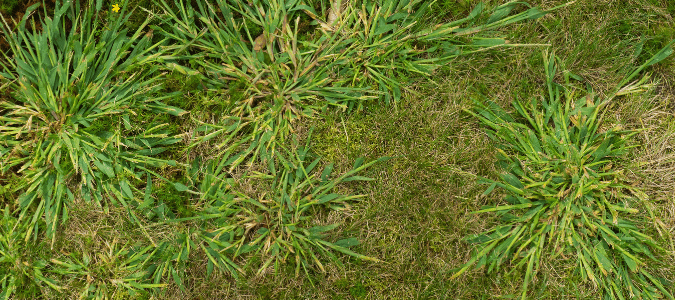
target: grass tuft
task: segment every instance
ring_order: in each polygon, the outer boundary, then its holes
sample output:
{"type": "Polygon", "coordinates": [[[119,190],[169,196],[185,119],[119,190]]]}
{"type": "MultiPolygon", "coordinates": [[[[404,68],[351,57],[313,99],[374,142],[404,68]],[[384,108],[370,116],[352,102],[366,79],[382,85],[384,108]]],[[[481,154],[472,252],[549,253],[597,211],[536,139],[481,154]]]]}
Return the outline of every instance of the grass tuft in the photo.
{"type": "MultiPolygon", "coordinates": [[[[204,134],[196,137],[193,147],[217,137],[225,137],[218,147],[221,155],[236,155],[232,169],[244,162],[265,162],[276,154],[277,145],[285,145],[300,120],[315,117],[330,107],[344,110],[361,109],[365,103],[378,99],[385,103],[398,102],[404,92],[415,93],[402,78],[421,76],[430,79],[435,70],[459,56],[498,47],[518,46],[503,39],[480,37],[480,33],[521,21],[537,19],[549,13],[532,6],[520,13],[511,13],[522,5],[513,1],[489,10],[481,3],[465,18],[438,25],[418,24],[418,20],[429,11],[429,4],[422,1],[346,1],[337,18],[334,13],[326,17],[299,1],[288,2],[263,1],[250,4],[242,0],[206,2],[199,0],[194,11],[181,0],[176,11],[162,0],[166,23],[178,24],[170,30],[161,30],[162,34],[178,43],[167,48],[172,54],[166,65],[186,75],[203,75],[213,89],[226,88],[231,92],[223,122],[216,124],[204,123],[204,134]],[[300,36],[300,20],[309,16],[313,21],[315,32],[300,36]],[[177,64],[185,60],[196,62],[203,71],[177,64]],[[477,24],[473,21],[488,18],[477,24]]],[[[331,4],[322,2],[321,8],[331,4]]]]}
{"type": "Polygon", "coordinates": [[[522,290],[522,299],[526,299],[530,290],[529,285],[542,266],[542,261],[552,261],[559,257],[565,261],[576,265],[576,270],[583,281],[588,281],[600,288],[607,299],[622,299],[636,297],[640,299],[673,298],[666,288],[669,284],[665,278],[660,278],[651,271],[659,262],[653,251],[665,251],[655,240],[640,230],[642,220],[637,216],[639,203],[646,201],[644,193],[625,182],[620,159],[632,147],[625,144],[636,132],[617,127],[609,128],[603,126],[604,109],[616,96],[644,91],[646,76],[638,82],[626,84],[646,67],[662,60],[672,52],[668,45],[643,65],[629,74],[607,98],[598,97],[591,89],[578,96],[578,91],[569,81],[582,79],[568,70],[563,70],[564,84],[555,83],[556,60],[554,55],[544,55],[548,93],[540,102],[534,97],[529,101],[517,101],[512,103],[518,114],[516,118],[507,113],[494,102],[476,103],[476,112],[468,111],[491,129],[487,133],[500,144],[499,166],[507,172],[502,174],[499,181],[481,179],[490,185],[484,194],[489,194],[496,186],[506,190],[506,205],[484,207],[475,213],[496,212],[501,218],[502,224],[479,235],[470,236],[467,242],[480,244],[471,259],[454,274],[453,279],[471,268],[486,267],[488,273],[499,271],[505,265],[513,265],[513,269],[526,268],[522,290]]]}
{"type": "Polygon", "coordinates": [[[68,217],[68,208],[77,196],[101,205],[108,203],[129,207],[128,201],[134,201],[132,182],[142,176],[139,170],[177,163],[152,157],[179,140],[170,136],[161,125],[147,129],[138,134],[130,134],[131,125],[129,116],[143,109],[159,113],[182,114],[181,110],[166,105],[155,99],[143,99],[143,95],[158,90],[158,76],[149,76],[157,69],[152,67],[127,75],[129,70],[153,61],[155,56],[148,53],[157,45],[149,45],[148,38],[140,38],[142,26],[129,38],[121,24],[130,16],[121,14],[114,20],[106,24],[99,19],[93,6],[81,7],[79,3],[57,1],[53,17],[42,20],[42,31],[27,31],[25,25],[27,18],[40,4],[32,5],[13,33],[4,18],[2,29],[11,47],[12,58],[6,55],[0,76],[6,78],[13,97],[0,100],[0,157],[0,173],[18,173],[27,180],[12,188],[23,191],[18,200],[19,220],[30,220],[26,240],[32,235],[35,241],[44,228],[53,242],[59,220],[62,224],[68,217]],[[44,216],[46,225],[37,221],[44,216]]]}

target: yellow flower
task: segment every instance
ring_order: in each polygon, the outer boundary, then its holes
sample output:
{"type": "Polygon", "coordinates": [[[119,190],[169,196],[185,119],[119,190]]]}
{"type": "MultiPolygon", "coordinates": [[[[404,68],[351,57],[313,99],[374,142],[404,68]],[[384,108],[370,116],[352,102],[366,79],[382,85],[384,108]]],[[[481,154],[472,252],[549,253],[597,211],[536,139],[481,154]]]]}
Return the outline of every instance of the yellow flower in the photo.
{"type": "Polygon", "coordinates": [[[120,8],[118,4],[114,4],[113,7],[112,11],[113,10],[115,12],[119,12],[120,8]]]}

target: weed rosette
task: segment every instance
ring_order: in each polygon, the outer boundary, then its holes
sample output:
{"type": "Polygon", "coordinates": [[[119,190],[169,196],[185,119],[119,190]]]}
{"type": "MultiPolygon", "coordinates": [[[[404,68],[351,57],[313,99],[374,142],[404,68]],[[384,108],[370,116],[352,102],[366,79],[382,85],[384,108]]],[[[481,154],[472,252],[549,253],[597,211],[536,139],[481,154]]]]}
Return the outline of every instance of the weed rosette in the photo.
{"type": "Polygon", "coordinates": [[[10,55],[3,53],[2,70],[2,88],[10,91],[12,97],[0,99],[0,172],[18,174],[24,179],[13,184],[12,191],[19,192],[18,207],[21,221],[30,218],[30,225],[25,236],[37,235],[39,226],[46,226],[48,236],[54,238],[58,219],[65,220],[68,215],[68,204],[78,197],[101,204],[107,199],[112,203],[127,206],[126,199],[133,199],[130,180],[139,179],[146,168],[176,163],[151,157],[163,151],[163,146],[178,142],[161,125],[139,132],[131,125],[137,110],[147,109],[157,113],[167,112],[177,115],[183,113],[179,109],[166,106],[156,98],[146,99],[141,96],[158,91],[157,76],[150,77],[157,69],[149,68],[130,74],[130,70],[149,62],[156,56],[148,55],[155,46],[149,46],[147,38],[140,39],[142,25],[130,38],[122,25],[125,20],[121,14],[114,21],[102,22],[92,7],[81,8],[79,3],[65,2],[56,4],[53,17],[42,19],[42,31],[26,31],[26,21],[40,4],[31,6],[17,27],[16,32],[12,31],[4,18],[2,29],[11,47],[10,55]],[[105,120],[114,123],[101,129],[100,123],[105,120]],[[40,216],[45,216],[46,224],[40,224],[40,216]]]}
{"type": "Polygon", "coordinates": [[[579,76],[564,70],[565,85],[555,83],[556,61],[554,54],[545,59],[548,96],[538,100],[513,102],[517,115],[513,117],[492,101],[476,102],[475,111],[467,111],[479,119],[489,128],[488,135],[500,144],[498,165],[505,171],[498,181],[481,179],[491,185],[484,194],[489,194],[496,186],[506,190],[505,205],[485,207],[475,213],[496,212],[503,224],[482,234],[468,237],[468,242],[480,244],[473,256],[453,277],[463,273],[471,266],[486,267],[488,272],[499,271],[503,264],[515,263],[513,270],[526,267],[522,297],[527,298],[528,285],[540,268],[543,260],[550,261],[558,257],[577,266],[576,270],[583,281],[588,281],[600,288],[607,299],[623,299],[624,295],[634,295],[641,299],[653,299],[665,296],[673,298],[666,288],[665,279],[651,273],[649,265],[659,265],[653,251],[667,251],[652,238],[641,231],[639,224],[645,222],[639,217],[637,208],[644,200],[643,193],[627,183],[623,174],[621,157],[631,146],[625,145],[635,131],[622,130],[620,126],[602,128],[602,120],[607,106],[616,96],[643,90],[648,76],[631,84],[627,83],[646,67],[666,57],[673,51],[666,47],[640,67],[627,76],[607,98],[600,97],[591,90],[578,97],[570,79],[582,80],[579,76]]]}

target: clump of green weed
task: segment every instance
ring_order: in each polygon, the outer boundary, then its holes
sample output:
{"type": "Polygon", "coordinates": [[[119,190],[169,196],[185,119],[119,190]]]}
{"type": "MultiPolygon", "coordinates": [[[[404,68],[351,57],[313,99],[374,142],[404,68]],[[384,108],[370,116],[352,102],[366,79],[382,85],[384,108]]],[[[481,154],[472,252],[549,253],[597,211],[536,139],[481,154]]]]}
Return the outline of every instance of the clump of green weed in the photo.
{"type": "MultiPolygon", "coordinates": [[[[23,186],[15,187],[23,192],[17,201],[19,218],[31,223],[25,235],[37,234],[41,217],[45,217],[47,234],[54,239],[58,220],[64,221],[68,215],[68,207],[79,193],[83,199],[102,205],[105,200],[128,207],[127,201],[133,199],[133,189],[129,179],[139,179],[138,171],[151,167],[177,163],[151,157],[181,139],[171,138],[159,125],[132,136],[119,128],[131,129],[129,115],[136,115],[134,109],[179,115],[182,111],[159,102],[161,98],[143,99],[144,95],[158,90],[157,77],[150,76],[157,68],[148,68],[133,74],[126,73],[132,68],[154,60],[148,53],[156,46],[149,45],[148,37],[140,38],[142,26],[130,38],[121,26],[129,16],[119,15],[103,29],[97,11],[101,9],[101,1],[84,3],[67,1],[62,4],[57,0],[53,18],[42,19],[42,32],[26,30],[26,16],[17,26],[18,33],[14,33],[4,19],[2,29],[11,47],[12,59],[4,53],[5,61],[0,61],[2,68],[0,76],[8,80],[13,97],[0,100],[0,118],[4,124],[0,128],[0,173],[16,172],[27,179],[23,186]],[[72,22],[72,28],[66,26],[66,20],[72,22]]],[[[27,9],[27,17],[41,4],[36,4],[27,9]]]]}
{"type": "MultiPolygon", "coordinates": [[[[336,185],[345,182],[372,179],[356,175],[373,164],[389,158],[383,158],[366,163],[364,158],[357,159],[352,170],[335,178],[331,176],[333,169],[332,164],[327,166],[319,173],[315,170],[320,160],[311,156],[307,144],[304,148],[288,151],[286,156],[278,155],[275,164],[269,163],[269,174],[255,172],[251,175],[244,175],[240,180],[252,181],[256,188],[255,192],[239,190],[227,168],[233,161],[230,157],[204,162],[198,159],[187,169],[188,184],[194,191],[183,185],[178,189],[198,196],[196,206],[203,208],[194,213],[195,226],[164,242],[160,248],[154,247],[146,251],[148,261],[154,266],[148,275],[156,284],[170,271],[175,282],[181,287],[181,276],[187,259],[194,249],[201,249],[208,257],[207,274],[211,274],[216,268],[230,273],[236,278],[247,270],[237,263],[246,258],[246,266],[257,265],[259,275],[272,266],[279,273],[289,264],[294,264],[296,276],[303,270],[308,276],[310,269],[316,268],[325,271],[323,259],[327,258],[332,262],[342,265],[335,252],[339,252],[365,260],[378,261],[377,259],[358,254],[348,248],[359,243],[354,237],[329,242],[329,232],[339,225],[312,226],[316,209],[324,208],[342,210],[348,202],[358,200],[365,195],[343,195],[332,193],[336,185]]],[[[152,185],[148,181],[147,194],[152,185]]],[[[152,198],[146,201],[152,205],[152,198]]],[[[175,218],[171,222],[182,220],[175,218]]]]}
{"type": "MultiPolygon", "coordinates": [[[[269,164],[270,174],[257,173],[247,178],[271,184],[269,191],[256,195],[250,195],[231,189],[228,195],[217,197],[210,196],[205,199],[207,204],[206,215],[217,216],[202,237],[209,242],[208,250],[215,254],[227,249],[233,249],[233,258],[250,251],[261,255],[263,260],[258,270],[258,275],[274,264],[277,273],[284,263],[290,261],[295,263],[296,277],[302,268],[307,275],[309,270],[313,266],[325,271],[323,264],[319,258],[323,256],[340,265],[339,259],[330,251],[336,251],[363,259],[377,261],[376,259],[355,253],[347,248],[357,244],[355,239],[349,238],[333,243],[326,241],[326,234],[340,224],[334,224],[323,226],[309,226],[313,209],[323,207],[339,210],[343,208],[345,203],[361,198],[364,195],[341,195],[330,192],[336,185],[342,182],[371,179],[354,175],[377,162],[388,159],[383,158],[367,163],[362,157],[356,161],[352,170],[331,180],[332,164],[327,166],[319,175],[314,171],[320,159],[313,159],[306,146],[292,152],[287,152],[288,156],[278,155],[278,164],[269,164]]],[[[222,265],[215,255],[209,264],[222,265]]],[[[222,193],[207,186],[210,192],[205,193],[222,193]]],[[[217,169],[224,171],[224,164],[217,169]]]]}
{"type": "MultiPolygon", "coordinates": [[[[548,12],[532,7],[520,13],[511,14],[521,3],[513,2],[498,6],[489,13],[481,2],[466,18],[452,22],[419,28],[418,20],[429,11],[430,4],[420,0],[408,1],[364,1],[344,6],[339,23],[330,24],[310,6],[299,1],[290,3],[231,1],[217,0],[213,3],[197,0],[197,9],[192,9],[181,2],[176,12],[162,0],[168,22],[178,24],[170,30],[163,30],[162,34],[179,42],[177,46],[171,46],[177,56],[194,58],[205,69],[210,85],[231,89],[231,108],[220,124],[202,124],[208,128],[203,135],[197,137],[196,143],[205,142],[217,136],[226,137],[220,147],[222,153],[241,153],[232,168],[243,162],[265,161],[275,155],[278,145],[284,145],[294,130],[296,120],[312,117],[330,107],[345,109],[363,109],[363,102],[378,99],[388,103],[400,100],[403,91],[414,93],[400,77],[410,77],[414,74],[430,77],[433,71],[456,57],[491,47],[508,46],[504,39],[477,37],[477,33],[520,21],[539,18],[548,12]],[[319,33],[300,35],[300,21],[308,16],[315,21],[319,33]],[[479,26],[472,23],[488,13],[486,22],[479,26]],[[200,53],[189,55],[191,49],[200,53]],[[235,22],[241,17],[244,22],[235,22]]],[[[199,73],[171,62],[166,65],[189,75],[199,73]]],[[[330,7],[330,3],[322,2],[321,7],[330,7]]]]}
{"type": "Polygon", "coordinates": [[[534,96],[531,101],[517,101],[513,103],[519,117],[511,116],[493,102],[477,103],[476,112],[469,111],[491,129],[487,133],[500,144],[499,165],[506,171],[499,181],[481,179],[491,185],[485,193],[489,193],[496,187],[502,187],[507,193],[505,205],[485,207],[475,213],[498,212],[504,224],[479,235],[469,237],[468,242],[480,244],[473,257],[452,276],[457,277],[471,267],[486,267],[488,272],[497,272],[505,265],[514,265],[514,269],[526,268],[521,298],[526,300],[529,284],[539,270],[542,260],[551,260],[559,257],[576,265],[576,270],[583,280],[587,280],[600,288],[606,299],[653,299],[665,297],[673,299],[662,279],[649,272],[650,267],[660,263],[651,252],[664,250],[654,239],[641,232],[635,206],[644,199],[643,193],[625,182],[621,167],[620,157],[630,148],[625,142],[637,132],[613,128],[601,128],[604,110],[615,96],[641,91],[647,78],[630,85],[625,85],[646,67],[664,59],[673,51],[668,46],[624,79],[608,97],[603,99],[590,90],[584,95],[577,95],[569,79],[581,79],[570,72],[564,71],[565,85],[555,83],[553,79],[556,73],[555,55],[544,56],[548,93],[539,103],[534,96]]]}

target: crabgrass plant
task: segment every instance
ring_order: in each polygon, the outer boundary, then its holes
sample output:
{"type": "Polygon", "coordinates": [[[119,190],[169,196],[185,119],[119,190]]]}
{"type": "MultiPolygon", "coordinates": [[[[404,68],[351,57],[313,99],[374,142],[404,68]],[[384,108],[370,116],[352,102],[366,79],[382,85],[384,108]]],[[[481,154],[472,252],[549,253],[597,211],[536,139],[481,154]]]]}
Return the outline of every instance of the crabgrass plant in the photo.
{"type": "Polygon", "coordinates": [[[195,250],[202,250],[207,258],[207,274],[211,274],[215,268],[229,273],[236,278],[258,262],[256,274],[261,274],[273,266],[277,275],[287,263],[294,264],[296,277],[300,275],[301,269],[307,276],[311,270],[326,271],[324,265],[327,261],[343,266],[336,253],[341,253],[360,259],[378,262],[378,259],[359,254],[349,249],[359,243],[355,238],[346,238],[331,242],[335,237],[329,233],[340,224],[317,225],[322,221],[317,219],[320,209],[343,210],[352,202],[361,199],[366,195],[343,195],[332,192],[338,184],[352,181],[373,180],[356,174],[377,163],[390,158],[384,157],[366,163],[365,158],[357,159],[352,169],[337,177],[331,176],[334,165],[328,164],[320,173],[316,171],[320,160],[309,152],[309,145],[292,150],[284,150],[287,154],[275,156],[277,164],[269,164],[269,173],[256,172],[239,180],[252,181],[257,190],[254,195],[249,191],[243,192],[227,170],[228,160],[212,160],[203,164],[197,159],[187,172],[194,180],[193,188],[199,191],[198,206],[202,207],[192,219],[196,224],[158,246],[138,250],[144,260],[150,263],[147,276],[155,284],[159,284],[164,277],[170,275],[180,288],[184,288],[181,278],[190,253],[195,250]],[[242,259],[246,261],[245,266],[238,264],[242,259]]]}
{"type": "Polygon", "coordinates": [[[332,179],[333,164],[327,165],[319,175],[315,170],[321,158],[313,158],[307,146],[296,151],[287,151],[287,156],[278,153],[279,165],[278,170],[270,163],[270,174],[258,173],[247,177],[271,183],[270,192],[263,193],[255,197],[236,191],[224,198],[217,198],[210,201],[206,211],[214,218],[213,224],[218,225],[204,237],[209,243],[211,253],[215,254],[225,249],[233,249],[235,258],[242,251],[259,253],[265,259],[256,273],[260,274],[273,264],[277,273],[283,263],[289,260],[295,263],[295,272],[298,277],[301,268],[307,275],[310,267],[316,267],[324,273],[325,269],[319,257],[326,257],[338,265],[342,265],[338,259],[332,252],[335,251],[365,260],[380,261],[354,252],[348,248],[359,243],[355,238],[342,239],[332,243],[326,239],[328,232],[337,227],[339,223],[320,226],[312,223],[318,222],[313,216],[318,214],[316,209],[323,207],[333,210],[343,210],[351,202],[362,198],[366,195],[342,195],[331,192],[339,183],[373,179],[356,175],[373,164],[390,159],[385,157],[365,163],[365,158],[356,159],[352,170],[332,179]],[[239,203],[236,213],[231,210],[233,203],[239,203]],[[237,227],[227,226],[235,223],[237,227]]]}
{"type": "Polygon", "coordinates": [[[36,239],[39,227],[44,226],[48,236],[54,239],[58,220],[65,221],[68,215],[68,205],[77,197],[103,205],[106,200],[129,207],[127,201],[134,198],[132,189],[134,180],[138,180],[151,167],[176,164],[176,162],[152,157],[180,139],[173,137],[160,125],[140,132],[133,130],[129,116],[136,116],[138,110],[145,109],[158,113],[183,114],[182,110],[161,104],[162,97],[149,99],[142,97],[158,90],[156,68],[140,68],[162,54],[152,52],[158,44],[150,45],[148,37],[139,38],[148,20],[129,37],[123,23],[131,15],[124,12],[109,20],[102,20],[99,12],[102,1],[81,5],[79,1],[56,2],[53,18],[47,17],[41,21],[43,30],[39,32],[26,30],[26,21],[39,5],[30,6],[14,33],[3,17],[2,31],[11,47],[10,55],[3,53],[6,62],[1,62],[3,86],[11,91],[11,97],[0,101],[0,170],[3,174],[14,172],[24,178],[11,189],[21,192],[18,202],[19,220],[28,220],[30,225],[26,233],[26,240],[33,234],[36,239]],[[106,120],[113,124],[104,130],[91,124],[106,120]]]}
{"type": "Polygon", "coordinates": [[[175,25],[169,31],[156,27],[163,35],[176,41],[176,45],[166,46],[173,59],[166,60],[167,66],[185,74],[198,76],[199,72],[176,63],[189,60],[198,64],[209,82],[217,89],[239,87],[231,95],[224,120],[218,124],[204,124],[195,132],[203,132],[195,140],[193,147],[217,137],[224,137],[217,147],[222,153],[237,154],[231,169],[247,160],[251,163],[259,159],[265,161],[275,154],[276,145],[284,145],[294,130],[293,121],[302,118],[310,118],[329,107],[336,107],[344,109],[361,108],[365,101],[383,99],[387,102],[399,100],[403,89],[413,93],[399,77],[418,74],[429,78],[434,70],[458,56],[499,46],[514,46],[501,38],[481,38],[478,33],[520,21],[539,18],[548,12],[521,2],[510,2],[487,11],[481,2],[466,18],[425,28],[416,22],[427,13],[431,3],[420,0],[346,1],[339,13],[340,17],[330,22],[302,1],[265,0],[252,2],[240,0],[195,1],[197,10],[179,0],[176,12],[162,0],[165,21],[175,25]],[[510,13],[519,6],[527,6],[525,10],[516,14],[510,13]]]}
{"type": "Polygon", "coordinates": [[[488,134],[501,145],[499,150],[499,163],[506,172],[500,176],[501,180],[481,179],[491,185],[485,192],[486,196],[496,187],[504,188],[506,204],[486,207],[474,213],[496,212],[501,218],[502,224],[482,234],[470,236],[468,241],[479,245],[470,260],[451,277],[455,278],[471,268],[487,267],[487,272],[497,272],[507,264],[515,270],[526,268],[521,299],[526,299],[529,285],[541,267],[542,262],[559,257],[576,265],[576,270],[584,281],[589,281],[599,289],[605,299],[655,299],[665,297],[674,299],[668,290],[666,280],[650,272],[650,267],[659,263],[652,252],[665,250],[652,238],[639,229],[640,217],[636,208],[641,200],[640,192],[624,180],[619,159],[630,147],[626,142],[635,132],[620,127],[604,128],[602,121],[605,110],[616,96],[643,90],[647,76],[638,82],[628,83],[643,69],[667,57],[672,51],[669,45],[627,76],[605,99],[590,90],[580,96],[570,83],[570,79],[582,80],[568,71],[564,72],[565,85],[554,82],[556,71],[555,55],[543,55],[548,93],[540,102],[533,97],[531,101],[517,101],[513,103],[519,117],[511,116],[493,102],[476,103],[476,112],[468,111],[489,128],[488,134]]]}

